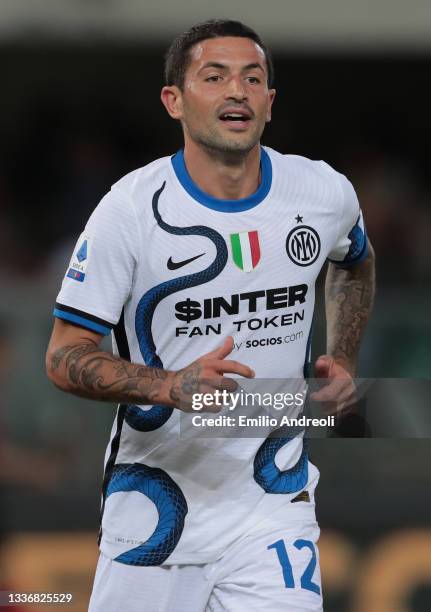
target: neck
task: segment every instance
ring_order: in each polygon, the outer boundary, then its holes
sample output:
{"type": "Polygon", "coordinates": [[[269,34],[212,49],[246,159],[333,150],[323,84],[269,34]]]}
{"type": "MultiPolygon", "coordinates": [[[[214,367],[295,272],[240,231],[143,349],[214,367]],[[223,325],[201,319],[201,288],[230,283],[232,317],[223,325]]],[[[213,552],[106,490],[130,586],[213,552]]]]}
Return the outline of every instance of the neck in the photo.
{"type": "Polygon", "coordinates": [[[248,153],[222,153],[202,147],[190,140],[186,140],[184,151],[184,158],[188,172],[192,180],[202,191],[215,198],[226,200],[236,200],[245,198],[253,194],[258,188],[260,181],[260,147],[258,143],[248,153]]]}

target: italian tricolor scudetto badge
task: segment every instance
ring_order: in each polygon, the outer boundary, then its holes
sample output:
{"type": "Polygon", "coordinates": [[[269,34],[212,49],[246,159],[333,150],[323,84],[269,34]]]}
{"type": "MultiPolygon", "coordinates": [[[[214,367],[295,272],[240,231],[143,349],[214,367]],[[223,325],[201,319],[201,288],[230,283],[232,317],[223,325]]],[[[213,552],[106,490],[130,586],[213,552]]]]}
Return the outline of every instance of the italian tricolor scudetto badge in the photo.
{"type": "Polygon", "coordinates": [[[258,232],[256,229],[255,231],[241,232],[230,235],[233,259],[236,265],[242,270],[246,272],[252,271],[258,264],[261,256],[258,232]]]}

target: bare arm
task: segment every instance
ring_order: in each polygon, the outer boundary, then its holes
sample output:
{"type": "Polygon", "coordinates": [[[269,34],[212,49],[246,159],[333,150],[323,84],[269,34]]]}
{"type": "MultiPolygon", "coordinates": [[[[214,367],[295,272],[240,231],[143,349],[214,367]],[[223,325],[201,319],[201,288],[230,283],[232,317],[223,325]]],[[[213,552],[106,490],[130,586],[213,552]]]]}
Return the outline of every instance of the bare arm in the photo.
{"type": "Polygon", "coordinates": [[[166,381],[174,376],[172,372],[131,363],[98,348],[103,336],[80,327],[73,326],[56,318],[46,357],[47,375],[53,383],[64,391],[92,399],[117,402],[148,404],[158,401],[168,404],[173,402],[169,399],[166,381]]]}
{"type": "Polygon", "coordinates": [[[340,364],[354,377],[356,370],[356,364],[360,343],[372,309],[375,290],[375,257],[373,248],[369,243],[369,250],[367,258],[362,262],[348,269],[337,268],[334,264],[329,263],[326,279],[325,288],[327,329],[327,354],[340,364]]]}
{"type": "Polygon", "coordinates": [[[367,258],[362,262],[348,269],[337,268],[334,264],[329,263],[325,286],[327,330],[327,354],[319,356],[315,365],[315,377],[320,378],[325,378],[329,380],[329,384],[311,395],[311,399],[322,402],[327,402],[327,411],[340,411],[355,402],[356,390],[352,379],[356,374],[357,359],[361,340],[372,310],[375,288],[375,257],[373,248],[369,243],[369,250],[367,258]]]}
{"type": "Polygon", "coordinates": [[[118,403],[159,404],[176,407],[187,410],[191,394],[201,392],[210,392],[217,388],[232,388],[232,381],[222,375],[227,372],[236,373],[250,378],[254,375],[249,367],[234,361],[223,359],[231,352],[233,345],[232,338],[226,340],[223,346],[205,355],[177,372],[131,363],[98,348],[102,339],[101,335],[56,319],[46,357],[47,375],[54,384],[64,391],[87,398],[118,403]]]}

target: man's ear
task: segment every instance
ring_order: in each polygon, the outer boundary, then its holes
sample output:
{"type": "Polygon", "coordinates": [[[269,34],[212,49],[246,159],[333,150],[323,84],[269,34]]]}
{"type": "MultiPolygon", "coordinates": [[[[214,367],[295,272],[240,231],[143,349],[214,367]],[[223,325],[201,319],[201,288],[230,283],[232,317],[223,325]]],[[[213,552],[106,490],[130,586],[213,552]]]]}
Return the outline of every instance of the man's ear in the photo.
{"type": "Polygon", "coordinates": [[[167,111],[172,118],[179,120],[182,118],[183,111],[182,102],[182,93],[180,89],[176,86],[164,86],[161,91],[161,100],[167,111]]]}
{"type": "Polygon", "coordinates": [[[268,124],[271,120],[271,112],[276,93],[276,89],[270,89],[268,93],[269,97],[268,106],[267,108],[266,121],[268,124]]]}

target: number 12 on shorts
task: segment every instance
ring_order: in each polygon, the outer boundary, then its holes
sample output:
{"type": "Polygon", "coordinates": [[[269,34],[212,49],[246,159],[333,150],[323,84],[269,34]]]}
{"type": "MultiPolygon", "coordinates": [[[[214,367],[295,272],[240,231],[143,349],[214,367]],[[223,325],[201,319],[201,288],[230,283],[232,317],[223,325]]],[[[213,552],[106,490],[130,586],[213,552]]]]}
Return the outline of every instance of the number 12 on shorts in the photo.
{"type": "MultiPolygon", "coordinates": [[[[296,549],[300,550],[307,547],[311,552],[311,558],[300,579],[301,588],[308,590],[320,595],[321,591],[320,586],[312,581],[313,575],[317,564],[315,546],[310,540],[298,539],[293,544],[296,549]]],[[[280,539],[267,547],[268,550],[275,549],[277,553],[278,559],[282,568],[283,576],[286,588],[295,588],[295,582],[291,565],[284,541],[280,539]]]]}

